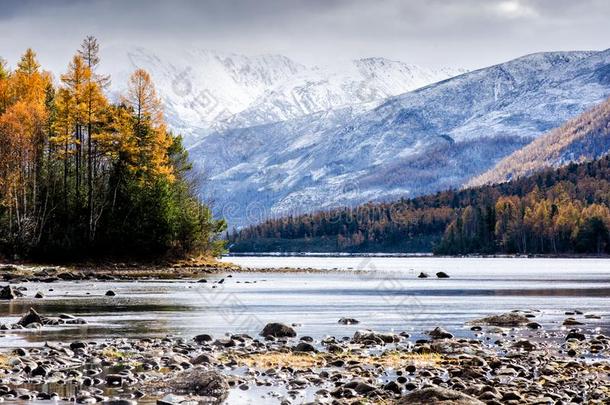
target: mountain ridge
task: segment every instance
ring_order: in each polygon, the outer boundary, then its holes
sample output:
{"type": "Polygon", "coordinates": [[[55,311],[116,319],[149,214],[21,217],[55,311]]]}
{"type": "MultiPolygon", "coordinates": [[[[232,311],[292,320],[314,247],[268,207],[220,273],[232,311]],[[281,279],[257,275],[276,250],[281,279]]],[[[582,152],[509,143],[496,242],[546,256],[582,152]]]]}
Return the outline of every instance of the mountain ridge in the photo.
{"type": "Polygon", "coordinates": [[[329,66],[305,66],[285,56],[272,54],[248,56],[234,53],[205,50],[182,51],[161,57],[144,48],[136,47],[127,52],[129,61],[133,68],[143,68],[151,74],[166,105],[166,114],[173,129],[186,135],[187,141],[207,136],[209,132],[256,125],[293,119],[305,115],[362,103],[379,102],[388,97],[426,85],[466,71],[448,68],[431,69],[378,57],[356,59],[329,66]]]}

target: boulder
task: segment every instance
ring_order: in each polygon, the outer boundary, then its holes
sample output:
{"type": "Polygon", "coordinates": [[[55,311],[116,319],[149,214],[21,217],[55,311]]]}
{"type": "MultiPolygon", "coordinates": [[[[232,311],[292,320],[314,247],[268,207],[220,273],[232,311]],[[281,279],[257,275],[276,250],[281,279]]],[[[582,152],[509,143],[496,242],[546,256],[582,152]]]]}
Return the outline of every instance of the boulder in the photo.
{"type": "Polygon", "coordinates": [[[301,342],[295,346],[294,351],[297,352],[316,352],[316,350],[314,346],[309,343],[305,342],[301,342]]]}
{"type": "Polygon", "coordinates": [[[190,363],[194,365],[213,364],[217,362],[216,358],[210,354],[206,353],[203,353],[190,360],[190,363]]]}
{"type": "Polygon", "coordinates": [[[400,405],[462,405],[484,405],[485,403],[471,396],[452,390],[443,388],[436,386],[434,386],[414,391],[402,397],[397,403],[400,405]]]}
{"type": "Polygon", "coordinates": [[[528,340],[519,340],[512,345],[513,348],[520,349],[527,351],[532,351],[537,349],[537,345],[533,343],[528,340]]]}
{"type": "Polygon", "coordinates": [[[171,378],[165,380],[168,387],[175,393],[181,395],[195,395],[213,399],[213,403],[221,403],[226,400],[229,392],[229,385],[225,376],[215,371],[211,371],[200,367],[196,367],[182,372],[171,378]]]}
{"type": "Polygon", "coordinates": [[[586,337],[584,334],[574,330],[572,330],[566,335],[565,340],[568,340],[573,339],[582,341],[586,339],[586,337]]]}
{"type": "Polygon", "coordinates": [[[434,339],[449,339],[453,338],[453,335],[444,329],[440,327],[436,327],[436,328],[432,330],[427,332],[428,335],[434,339]]]}
{"type": "Polygon", "coordinates": [[[448,278],[450,277],[447,273],[440,271],[442,272],[437,272],[436,274],[437,278],[448,278]]]}
{"type": "Polygon", "coordinates": [[[353,343],[368,344],[378,344],[382,345],[388,343],[394,343],[399,341],[401,339],[399,337],[393,334],[385,333],[381,333],[369,330],[358,330],[354,335],[352,339],[353,343]]]}
{"type": "Polygon", "coordinates": [[[201,334],[196,336],[192,339],[198,344],[202,344],[207,342],[211,342],[213,339],[211,335],[207,334],[201,334]]]}
{"type": "Polygon", "coordinates": [[[291,327],[287,325],[280,323],[268,323],[263,329],[260,333],[261,336],[268,337],[282,338],[287,337],[294,337],[297,335],[295,330],[291,327]]]}

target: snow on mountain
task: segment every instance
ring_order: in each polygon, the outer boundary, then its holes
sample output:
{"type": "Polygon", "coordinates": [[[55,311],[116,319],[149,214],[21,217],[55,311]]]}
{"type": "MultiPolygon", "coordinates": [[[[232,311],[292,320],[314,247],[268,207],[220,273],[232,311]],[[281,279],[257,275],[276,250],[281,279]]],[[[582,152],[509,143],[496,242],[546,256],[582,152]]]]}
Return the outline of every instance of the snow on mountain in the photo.
{"type": "Polygon", "coordinates": [[[246,109],[222,122],[228,127],[243,127],[288,120],[316,112],[358,104],[380,102],[389,97],[404,93],[467,72],[460,69],[428,69],[382,58],[369,58],[351,61],[339,67],[312,68],[296,75],[289,80],[268,89],[246,109]]]}
{"type": "MultiPolygon", "coordinates": [[[[150,73],[163,100],[167,119],[173,129],[187,136],[195,134],[204,134],[212,128],[216,122],[223,120],[249,107],[251,103],[267,89],[282,82],[305,70],[305,67],[281,55],[264,55],[252,57],[241,55],[203,50],[179,51],[159,56],[143,48],[133,48],[128,51],[127,55],[132,69],[143,68],[150,73]]],[[[124,76],[120,73],[112,76],[124,76]]],[[[127,82],[122,79],[119,83],[127,82]]]]}
{"type": "Polygon", "coordinates": [[[194,163],[207,177],[206,188],[213,198],[216,210],[236,226],[257,222],[267,217],[306,212],[343,205],[353,205],[372,200],[390,200],[460,186],[543,133],[559,125],[610,96],[610,51],[597,52],[560,52],[529,55],[509,62],[468,73],[391,98],[380,104],[351,106],[312,114],[281,122],[218,131],[209,135],[190,151],[194,163]]]}
{"type": "MultiPolygon", "coordinates": [[[[133,48],[127,53],[131,66],[145,69],[150,73],[163,99],[168,120],[173,129],[184,134],[192,141],[214,130],[251,126],[297,118],[306,115],[331,109],[363,103],[380,102],[387,97],[403,93],[466,72],[458,69],[429,69],[381,58],[373,58],[351,61],[331,67],[307,67],[280,55],[248,56],[203,50],[181,51],[160,56],[142,48],[133,48]]],[[[126,82],[121,78],[118,83],[126,82]]]]}
{"type": "Polygon", "coordinates": [[[523,148],[516,151],[507,157],[503,159],[490,170],[468,182],[466,186],[476,186],[484,184],[500,183],[515,178],[529,175],[550,167],[558,167],[570,163],[596,159],[610,152],[610,98],[599,105],[538,138],[523,148]]]}

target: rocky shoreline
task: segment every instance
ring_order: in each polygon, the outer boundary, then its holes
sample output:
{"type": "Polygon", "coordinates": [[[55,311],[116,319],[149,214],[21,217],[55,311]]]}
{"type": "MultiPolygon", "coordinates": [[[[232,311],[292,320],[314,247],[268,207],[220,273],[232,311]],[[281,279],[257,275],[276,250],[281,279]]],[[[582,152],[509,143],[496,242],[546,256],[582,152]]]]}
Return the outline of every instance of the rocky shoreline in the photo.
{"type": "MultiPolygon", "coordinates": [[[[164,405],[222,403],[235,391],[249,395],[257,403],[295,404],[299,403],[460,404],[527,404],[608,403],[610,399],[610,337],[577,328],[579,313],[569,314],[562,330],[546,331],[535,321],[536,313],[532,311],[516,311],[471,321],[466,327],[473,333],[469,339],[457,338],[440,326],[425,332],[426,339],[414,339],[407,333],[386,333],[360,329],[349,337],[331,336],[317,340],[305,335],[299,326],[274,323],[264,326],[258,335],[228,334],[222,336],[198,335],[191,338],[173,337],[154,339],[123,339],[46,344],[42,347],[20,348],[2,354],[0,358],[0,398],[7,400],[55,399],[85,404],[104,403],[115,405],[130,405],[136,402],[164,405]]],[[[52,326],[63,319],[46,317],[31,310],[17,322],[18,327],[28,328],[35,324],[52,326]]],[[[337,323],[344,325],[358,324],[358,319],[342,318],[337,323]]]]}
{"type": "Polygon", "coordinates": [[[228,272],[241,273],[269,273],[304,272],[315,273],[332,271],[312,268],[293,268],[289,267],[273,268],[250,268],[228,263],[216,261],[192,261],[188,260],[169,264],[160,264],[154,265],[150,264],[130,263],[83,264],[62,266],[50,265],[16,264],[0,264],[0,280],[13,283],[24,282],[42,282],[49,283],[57,281],[119,281],[189,279],[196,279],[213,274],[223,274],[228,272]]]}

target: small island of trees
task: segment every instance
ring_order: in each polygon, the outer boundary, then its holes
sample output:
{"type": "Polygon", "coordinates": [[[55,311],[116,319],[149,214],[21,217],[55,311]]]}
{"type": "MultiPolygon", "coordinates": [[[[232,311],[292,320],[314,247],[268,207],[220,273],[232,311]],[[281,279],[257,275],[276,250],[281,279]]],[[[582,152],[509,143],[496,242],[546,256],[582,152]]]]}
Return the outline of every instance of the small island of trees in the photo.
{"type": "Polygon", "coordinates": [[[12,259],[16,257],[70,260],[109,257],[182,257],[195,254],[218,255],[223,249],[223,242],[217,237],[226,227],[225,221],[214,219],[209,208],[200,202],[189,173],[191,167],[180,137],[172,134],[164,121],[161,103],[149,74],[140,68],[130,76],[126,93],[113,103],[105,94],[111,78],[99,73],[99,47],[95,37],[87,37],[58,80],[41,68],[34,51],[28,48],[13,70],[0,59],[0,254],[12,259]]]}

